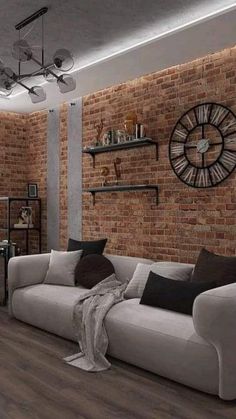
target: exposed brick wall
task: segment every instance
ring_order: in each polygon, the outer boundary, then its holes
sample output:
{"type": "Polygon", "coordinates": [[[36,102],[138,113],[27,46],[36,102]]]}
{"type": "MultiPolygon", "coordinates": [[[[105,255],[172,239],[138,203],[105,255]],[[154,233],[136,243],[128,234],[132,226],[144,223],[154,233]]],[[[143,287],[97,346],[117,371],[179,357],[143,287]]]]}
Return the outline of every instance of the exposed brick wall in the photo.
{"type": "MultiPolygon", "coordinates": [[[[42,112],[37,112],[33,113],[28,116],[28,140],[29,144],[27,158],[27,166],[28,170],[27,175],[27,182],[36,183],[38,184],[38,192],[42,202],[42,248],[45,252],[47,248],[47,204],[46,200],[47,194],[47,111],[42,112]]],[[[31,252],[37,252],[37,244],[38,242],[35,236],[31,234],[32,239],[31,246],[31,252]]]]}
{"type": "Polygon", "coordinates": [[[106,128],[122,129],[125,115],[128,111],[135,110],[140,121],[146,125],[148,135],[159,143],[159,160],[155,161],[154,147],[103,154],[96,156],[96,169],[92,168],[91,156],[83,156],[83,179],[84,187],[101,185],[100,169],[105,165],[110,168],[109,182],[115,182],[113,162],[116,157],[121,157],[122,183],[151,183],[159,185],[159,205],[156,207],[154,192],[133,192],[96,194],[96,206],[92,206],[91,196],[84,194],[83,205],[83,238],[90,239],[101,237],[108,237],[107,251],[113,253],[149,257],[157,259],[195,262],[200,248],[204,246],[221,254],[236,255],[236,171],[219,186],[211,189],[199,190],[184,185],[173,173],[168,158],[168,144],[172,129],[178,118],[192,106],[205,101],[219,102],[229,107],[236,113],[236,47],[188,63],[143,77],[99,92],[85,97],[83,111],[83,136],[84,146],[90,145],[95,135],[94,123],[98,123],[101,117],[105,118],[106,128]]]}
{"type": "Polygon", "coordinates": [[[1,159],[0,168],[0,196],[9,196],[7,195],[19,196],[23,193],[25,194],[27,190],[26,177],[27,169],[25,164],[28,145],[27,138],[27,115],[20,115],[12,113],[0,112],[0,151],[1,159]]]}
{"type": "MultiPolygon", "coordinates": [[[[187,186],[177,179],[170,166],[168,155],[168,144],[171,132],[176,121],[188,108],[205,101],[212,101],[224,104],[236,112],[236,47],[200,59],[115,86],[85,97],[83,103],[83,146],[92,144],[96,132],[94,124],[99,122],[101,115],[105,120],[106,128],[122,129],[125,115],[130,110],[136,110],[139,119],[147,126],[147,134],[159,143],[159,160],[155,160],[155,147],[142,148],[97,155],[96,160],[96,169],[92,167],[91,156],[83,155],[83,187],[101,186],[102,178],[99,172],[103,166],[108,166],[111,171],[107,181],[114,184],[115,178],[113,163],[116,157],[121,157],[121,183],[151,183],[159,185],[159,206],[155,205],[155,191],[97,194],[94,208],[90,194],[83,194],[83,239],[108,238],[107,251],[111,253],[149,257],[157,259],[195,262],[200,248],[204,246],[216,252],[227,255],[236,255],[236,171],[217,188],[197,190],[187,186]]],[[[46,250],[46,220],[47,112],[37,112],[27,116],[6,114],[3,125],[0,124],[0,141],[5,144],[5,130],[9,129],[8,136],[12,142],[11,163],[5,178],[6,185],[12,180],[5,192],[2,185],[1,195],[12,193],[23,194],[28,181],[37,182],[39,186],[39,193],[43,200],[43,243],[46,250]],[[26,139],[22,150],[18,139],[21,135],[26,139]],[[17,167],[17,172],[12,175],[13,166],[17,167]],[[29,144],[28,153],[24,150],[29,144]]],[[[62,105],[60,113],[60,244],[62,249],[66,249],[67,237],[68,211],[67,202],[67,105],[62,105]]]]}
{"type": "MultiPolygon", "coordinates": [[[[26,159],[28,147],[27,128],[27,115],[19,115],[14,113],[4,112],[0,112],[0,196],[13,196],[17,197],[26,195],[27,191],[27,170],[26,159]]],[[[7,228],[7,207],[6,202],[0,202],[0,228],[7,228]]],[[[20,245],[22,245],[22,232],[16,232],[11,235],[12,240],[15,241],[20,245]]],[[[13,216],[11,221],[12,223],[16,222],[19,209],[19,205],[14,207],[13,208],[13,216]]],[[[0,240],[7,239],[7,232],[0,229],[0,240]]]]}

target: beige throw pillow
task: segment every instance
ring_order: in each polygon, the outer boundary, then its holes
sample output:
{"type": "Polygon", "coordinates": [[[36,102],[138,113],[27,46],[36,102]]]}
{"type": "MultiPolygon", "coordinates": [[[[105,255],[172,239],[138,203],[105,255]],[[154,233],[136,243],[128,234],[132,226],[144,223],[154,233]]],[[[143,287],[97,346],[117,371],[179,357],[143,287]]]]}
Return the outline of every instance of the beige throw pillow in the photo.
{"type": "Polygon", "coordinates": [[[157,262],[149,265],[138,263],[132,278],[129,283],[127,287],[124,295],[126,299],[135,298],[141,298],[150,272],[151,271],[159,275],[170,279],[187,281],[190,280],[194,265],[182,263],[172,262],[157,262]]]}
{"type": "Polygon", "coordinates": [[[77,264],[81,257],[83,250],[71,251],[70,252],[64,251],[60,251],[52,250],[50,257],[49,268],[44,281],[45,284],[63,285],[70,286],[75,286],[75,269],[77,264]]]}

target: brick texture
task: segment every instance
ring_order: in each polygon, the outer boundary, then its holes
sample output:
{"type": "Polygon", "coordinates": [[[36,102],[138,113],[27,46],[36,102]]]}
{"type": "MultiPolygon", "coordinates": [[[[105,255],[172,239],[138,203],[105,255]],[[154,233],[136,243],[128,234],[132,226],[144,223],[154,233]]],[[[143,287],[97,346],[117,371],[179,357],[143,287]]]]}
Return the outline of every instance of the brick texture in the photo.
{"type": "Polygon", "coordinates": [[[135,110],[138,118],[147,128],[147,135],[159,143],[159,158],[156,162],[154,147],[135,149],[98,155],[96,159],[96,169],[92,168],[91,156],[83,156],[83,179],[84,187],[101,185],[102,179],[100,173],[102,166],[108,166],[110,170],[108,182],[115,182],[113,162],[116,157],[121,157],[121,183],[153,183],[159,185],[159,205],[156,207],[154,192],[127,192],[96,195],[96,206],[92,206],[91,196],[84,194],[83,205],[83,239],[102,237],[108,237],[107,251],[111,253],[148,257],[164,260],[194,262],[202,246],[224,255],[236,255],[236,171],[219,186],[211,189],[199,190],[186,186],[176,177],[171,168],[168,157],[168,144],[172,129],[181,115],[191,107],[202,102],[209,101],[221,103],[229,107],[236,113],[236,48],[231,48],[195,61],[142,77],[133,81],[121,84],[85,97],[83,109],[83,138],[84,146],[91,145],[96,133],[93,125],[99,122],[101,117],[105,118],[106,128],[122,129],[125,116],[128,111],[135,110]]]}
{"type": "MultiPolygon", "coordinates": [[[[28,116],[28,142],[29,142],[27,158],[27,182],[36,183],[38,184],[38,192],[42,202],[42,248],[45,252],[47,248],[47,209],[46,197],[47,199],[47,111],[37,112],[33,113],[28,116]]],[[[31,234],[32,239],[31,246],[31,252],[36,253],[38,248],[37,246],[38,242],[36,236],[31,234]]]]}
{"type": "MultiPolygon", "coordinates": [[[[128,111],[134,110],[137,114],[139,121],[145,124],[148,135],[159,143],[158,161],[155,160],[155,147],[126,150],[98,155],[94,169],[90,155],[83,155],[83,187],[100,186],[102,182],[101,171],[102,166],[109,166],[108,183],[115,183],[114,161],[118,156],[121,160],[121,184],[153,183],[159,185],[159,206],[155,205],[155,191],[96,194],[96,205],[92,206],[91,195],[83,193],[83,239],[108,238],[107,252],[111,253],[147,257],[163,260],[194,262],[202,246],[223,255],[236,255],[236,171],[219,186],[211,189],[196,189],[186,186],[176,177],[171,168],[168,157],[168,144],[173,127],[181,115],[191,107],[197,104],[208,101],[221,103],[229,107],[236,113],[236,46],[191,62],[142,77],[86,96],[83,100],[83,146],[92,145],[96,134],[94,126],[100,121],[101,117],[105,119],[105,129],[123,129],[124,118],[128,111]]],[[[7,169],[5,175],[5,186],[1,185],[1,195],[12,193],[23,194],[28,181],[37,182],[43,202],[43,242],[46,249],[46,164],[47,112],[37,112],[27,116],[5,114],[0,117],[0,139],[7,169]],[[12,145],[9,154],[7,147],[8,142],[12,145]]],[[[66,249],[68,220],[67,185],[67,107],[65,103],[60,110],[60,244],[62,249],[66,249]]]]}
{"type": "MultiPolygon", "coordinates": [[[[27,132],[28,128],[27,119],[27,115],[21,115],[5,112],[0,112],[0,181],[0,196],[11,196],[18,197],[27,195],[27,159],[28,143],[27,132]]],[[[6,203],[0,202],[0,240],[7,239],[7,232],[4,230],[7,226],[7,207],[6,203]]],[[[11,234],[11,239],[17,243],[21,248],[23,245],[23,237],[24,233],[22,232],[16,232],[11,234]]],[[[14,205],[12,209],[12,223],[17,222],[17,218],[19,210],[20,205],[14,205]]]]}

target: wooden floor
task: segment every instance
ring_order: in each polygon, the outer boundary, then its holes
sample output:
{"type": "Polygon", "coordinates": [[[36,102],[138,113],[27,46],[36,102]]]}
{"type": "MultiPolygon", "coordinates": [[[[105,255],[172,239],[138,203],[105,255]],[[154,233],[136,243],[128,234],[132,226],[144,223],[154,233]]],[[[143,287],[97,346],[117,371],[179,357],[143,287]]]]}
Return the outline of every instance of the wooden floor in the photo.
{"type": "Polygon", "coordinates": [[[215,397],[204,394],[113,359],[111,369],[101,373],[87,373],[64,363],[61,359],[77,351],[77,345],[73,343],[39,330],[9,317],[6,311],[0,309],[0,419],[116,419],[203,419],[207,418],[222,419],[231,419],[236,418],[236,402],[224,402],[215,397]]]}

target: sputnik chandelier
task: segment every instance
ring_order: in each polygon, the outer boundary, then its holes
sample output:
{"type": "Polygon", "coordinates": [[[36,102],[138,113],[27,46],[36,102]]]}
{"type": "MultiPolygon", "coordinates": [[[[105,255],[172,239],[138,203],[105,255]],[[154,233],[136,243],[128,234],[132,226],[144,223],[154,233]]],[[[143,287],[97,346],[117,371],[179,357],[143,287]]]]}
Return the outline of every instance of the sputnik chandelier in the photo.
{"type": "Polygon", "coordinates": [[[15,86],[19,85],[28,91],[30,98],[33,103],[37,103],[46,100],[46,91],[40,86],[29,87],[25,84],[28,80],[42,75],[47,82],[56,81],[59,89],[61,93],[66,93],[76,89],[76,82],[74,78],[68,74],[65,73],[71,70],[74,64],[72,54],[66,49],[58,49],[53,56],[52,62],[49,64],[45,64],[44,29],[44,14],[49,10],[46,6],[33,14],[16,25],[15,28],[19,33],[19,39],[13,44],[12,55],[18,62],[18,73],[14,72],[11,68],[7,67],[0,61],[0,97],[11,96],[15,86]],[[41,17],[41,36],[40,59],[34,54],[33,50],[25,39],[21,37],[21,29],[41,17]],[[22,64],[27,62],[34,62],[39,68],[35,71],[22,74],[22,64]],[[61,74],[58,72],[62,72],[65,74],[61,74]]]}

